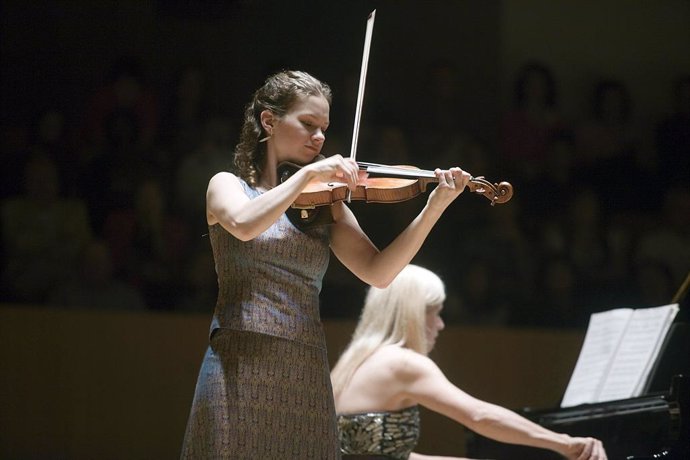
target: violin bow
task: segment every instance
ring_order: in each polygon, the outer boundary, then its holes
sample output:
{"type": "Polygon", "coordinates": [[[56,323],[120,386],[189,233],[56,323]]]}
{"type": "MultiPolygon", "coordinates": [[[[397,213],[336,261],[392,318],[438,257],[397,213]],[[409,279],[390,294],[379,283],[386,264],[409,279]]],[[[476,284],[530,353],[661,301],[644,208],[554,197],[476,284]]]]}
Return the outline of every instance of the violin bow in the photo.
{"type": "MultiPolygon", "coordinates": [[[[367,21],[364,46],[362,60],[360,75],[358,92],[353,131],[350,158],[356,161],[356,155],[359,131],[364,95],[366,78],[374,24],[376,10],[374,9],[369,15],[367,21]]],[[[348,189],[347,198],[347,202],[351,203],[351,191],[348,189]]]]}
{"type": "MultiPolygon", "coordinates": [[[[356,160],[356,155],[360,124],[364,95],[367,71],[375,18],[376,8],[368,15],[365,37],[358,91],[350,156],[354,160],[356,160]]],[[[472,192],[482,194],[490,200],[492,205],[509,201],[513,194],[512,184],[503,181],[499,184],[489,182],[482,176],[478,177],[472,177],[468,186],[472,192]]],[[[348,188],[346,200],[349,204],[351,201],[351,192],[348,188]]],[[[361,163],[363,165],[375,166],[376,165],[361,163]]]]}

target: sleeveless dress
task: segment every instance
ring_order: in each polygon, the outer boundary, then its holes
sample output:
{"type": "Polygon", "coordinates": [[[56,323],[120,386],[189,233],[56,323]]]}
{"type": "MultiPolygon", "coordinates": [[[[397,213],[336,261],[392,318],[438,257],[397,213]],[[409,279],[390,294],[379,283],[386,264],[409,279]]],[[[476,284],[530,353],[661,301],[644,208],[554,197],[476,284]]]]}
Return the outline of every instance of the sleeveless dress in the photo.
{"type": "Polygon", "coordinates": [[[417,444],[420,433],[420,420],[418,406],[412,406],[398,411],[382,412],[372,412],[353,414],[338,414],[337,419],[340,441],[340,448],[344,459],[389,459],[406,460],[417,444]]]}
{"type": "MultiPolygon", "coordinates": [[[[301,232],[283,214],[277,222],[253,240],[243,242],[235,238],[218,224],[208,227],[219,284],[219,293],[210,329],[210,343],[201,366],[181,453],[183,459],[340,459],[335,411],[324,335],[319,313],[319,294],[330,255],[328,226],[301,232]]],[[[261,193],[242,182],[245,192],[253,199],[261,193]]]]}

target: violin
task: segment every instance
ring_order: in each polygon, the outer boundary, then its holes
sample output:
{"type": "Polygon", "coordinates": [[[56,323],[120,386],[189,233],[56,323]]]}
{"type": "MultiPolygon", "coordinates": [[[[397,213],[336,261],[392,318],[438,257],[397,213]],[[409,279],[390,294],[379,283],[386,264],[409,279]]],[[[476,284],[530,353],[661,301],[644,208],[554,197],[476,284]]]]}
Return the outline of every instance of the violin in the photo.
{"type": "MultiPolygon", "coordinates": [[[[357,184],[356,189],[351,192],[346,183],[313,181],[307,185],[291,205],[291,209],[300,211],[297,217],[292,211],[288,217],[299,227],[331,223],[330,214],[320,215],[320,209],[339,201],[362,200],[368,203],[397,203],[412,199],[425,192],[428,184],[439,182],[433,171],[420,169],[413,166],[391,166],[357,161],[359,168],[367,173],[367,178],[357,184]]],[[[509,182],[492,183],[481,176],[471,178],[466,187],[471,191],[489,198],[491,205],[507,203],[513,196],[513,187],[509,182]]],[[[301,167],[292,163],[286,162],[280,164],[278,168],[279,183],[284,182],[301,167]]]]}
{"type": "MultiPolygon", "coordinates": [[[[315,225],[333,223],[329,205],[339,201],[363,200],[369,203],[395,203],[409,200],[425,192],[428,184],[438,181],[433,171],[423,170],[410,166],[390,166],[356,161],[360,170],[365,170],[368,174],[367,179],[357,185],[355,190],[351,192],[346,183],[313,181],[307,185],[288,210],[287,216],[300,230],[315,225]],[[319,212],[324,209],[328,212],[319,212]]],[[[366,77],[376,10],[368,16],[363,52],[350,158],[355,160],[366,77]]],[[[466,187],[472,192],[482,194],[491,201],[491,205],[504,203],[510,200],[513,194],[513,187],[509,182],[492,183],[480,176],[471,178],[466,187]]],[[[278,168],[278,177],[281,184],[301,167],[290,163],[282,163],[278,168]]]]}
{"type": "MultiPolygon", "coordinates": [[[[351,192],[350,199],[357,200],[363,200],[368,203],[397,203],[411,199],[425,192],[428,184],[439,182],[434,172],[429,170],[422,170],[412,166],[391,166],[362,162],[357,162],[360,170],[366,171],[368,175],[367,179],[358,183],[356,189],[351,192]]],[[[313,181],[306,186],[291,206],[295,209],[313,209],[319,206],[330,205],[338,201],[347,200],[348,185],[340,182],[329,182],[313,181]]],[[[492,205],[505,203],[511,199],[513,194],[513,188],[509,182],[491,183],[482,176],[471,178],[466,187],[472,192],[483,195],[490,200],[492,205]]],[[[279,181],[282,183],[300,167],[287,161],[278,167],[279,181]]]]}

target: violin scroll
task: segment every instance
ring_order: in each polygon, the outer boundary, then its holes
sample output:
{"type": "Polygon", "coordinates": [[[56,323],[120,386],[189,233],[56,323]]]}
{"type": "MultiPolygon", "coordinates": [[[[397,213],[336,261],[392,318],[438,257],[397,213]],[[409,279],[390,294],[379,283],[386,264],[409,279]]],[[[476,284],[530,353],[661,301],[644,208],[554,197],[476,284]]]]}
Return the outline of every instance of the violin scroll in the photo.
{"type": "Polygon", "coordinates": [[[482,176],[471,178],[467,186],[472,192],[483,195],[490,200],[492,206],[505,203],[511,199],[513,195],[513,186],[508,182],[503,181],[497,184],[488,181],[482,176]]]}

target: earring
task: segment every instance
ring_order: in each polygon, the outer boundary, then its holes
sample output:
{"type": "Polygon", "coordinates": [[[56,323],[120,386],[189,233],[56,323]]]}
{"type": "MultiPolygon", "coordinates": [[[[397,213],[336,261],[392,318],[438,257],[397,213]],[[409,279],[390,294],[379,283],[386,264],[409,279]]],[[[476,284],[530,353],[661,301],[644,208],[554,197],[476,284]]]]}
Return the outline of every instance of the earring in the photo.
{"type": "Polygon", "coordinates": [[[258,141],[260,143],[266,142],[268,140],[273,136],[269,134],[268,136],[267,134],[267,136],[263,138],[258,141]]]}

